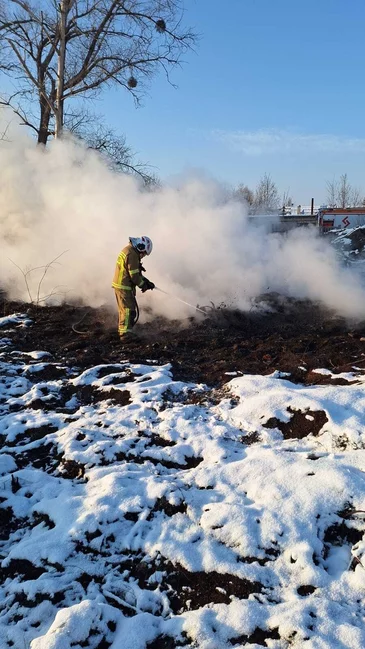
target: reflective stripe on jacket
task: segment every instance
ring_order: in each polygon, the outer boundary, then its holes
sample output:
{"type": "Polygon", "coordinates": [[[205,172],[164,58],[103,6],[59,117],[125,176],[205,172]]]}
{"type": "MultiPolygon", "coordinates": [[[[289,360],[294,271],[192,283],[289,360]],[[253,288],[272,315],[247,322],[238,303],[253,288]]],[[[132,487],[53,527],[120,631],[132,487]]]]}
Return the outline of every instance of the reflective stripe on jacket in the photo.
{"type": "Polygon", "coordinates": [[[134,291],[136,286],[142,288],[145,281],[140,271],[140,259],[138,254],[131,244],[128,244],[120,253],[118,257],[112,284],[112,288],[130,291],[134,291]]]}

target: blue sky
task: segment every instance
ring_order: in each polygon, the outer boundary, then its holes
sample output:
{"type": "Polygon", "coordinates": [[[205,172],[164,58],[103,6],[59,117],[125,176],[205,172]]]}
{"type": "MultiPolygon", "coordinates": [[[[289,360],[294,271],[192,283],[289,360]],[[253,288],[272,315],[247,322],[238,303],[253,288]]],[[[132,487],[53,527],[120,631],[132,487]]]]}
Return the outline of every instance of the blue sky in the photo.
{"type": "Polygon", "coordinates": [[[126,134],[129,144],[139,152],[140,158],[153,164],[161,177],[165,179],[188,169],[201,169],[220,180],[236,184],[242,182],[254,187],[265,172],[270,173],[281,191],[289,190],[296,203],[308,204],[312,195],[318,203],[326,200],[326,182],[347,172],[351,183],[365,192],[364,160],[365,154],[365,0],[234,0],[224,3],[219,0],[185,0],[186,20],[201,36],[196,52],[185,55],[186,64],[170,76],[179,89],[172,88],[162,76],[154,79],[141,108],[135,109],[132,99],[118,90],[104,95],[100,106],[114,126],[126,134]]]}

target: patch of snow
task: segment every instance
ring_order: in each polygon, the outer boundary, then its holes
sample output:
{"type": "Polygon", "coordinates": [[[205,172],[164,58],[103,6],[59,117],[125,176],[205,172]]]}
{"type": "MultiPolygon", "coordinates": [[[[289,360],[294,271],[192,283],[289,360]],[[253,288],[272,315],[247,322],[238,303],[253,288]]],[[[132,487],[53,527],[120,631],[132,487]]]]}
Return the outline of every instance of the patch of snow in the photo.
{"type": "Polygon", "coordinates": [[[28,356],[36,360],[39,360],[46,357],[50,357],[52,355],[48,352],[44,351],[33,351],[31,352],[22,352],[23,354],[28,356]]]}
{"type": "MultiPolygon", "coordinates": [[[[0,511],[8,527],[1,536],[0,635],[4,648],[28,646],[32,649],[63,649],[108,646],[112,649],[142,649],[164,635],[183,640],[200,649],[228,649],[260,629],[280,636],[267,635],[266,646],[279,649],[289,646],[311,649],[358,649],[365,646],[364,605],[365,565],[364,519],[340,515],[344,509],[365,510],[365,410],[364,377],[353,372],[336,376],[327,370],[316,371],[327,376],[356,378],[356,384],[315,386],[292,384],[285,373],[275,372],[269,376],[235,375],[214,405],[201,405],[188,397],[204,388],[172,379],[171,365],[132,364],[128,362],[97,366],[55,381],[37,380],[37,371],[21,374],[32,367],[15,355],[0,353],[1,381],[0,511]],[[270,419],[288,423],[295,412],[301,412],[310,426],[320,410],[328,419],[315,434],[285,440],[279,429],[266,427],[270,419]],[[194,600],[194,572],[198,586],[204,575],[211,576],[212,584],[199,589],[209,596],[201,605],[194,600]],[[171,600],[173,568],[188,584],[176,590],[181,603],[174,609],[171,600]],[[228,579],[253,586],[252,592],[227,594],[228,579]],[[120,404],[114,396],[126,392],[130,397],[120,404]]],[[[35,352],[34,361],[43,359],[35,352]]]]}
{"type": "Polygon", "coordinates": [[[28,326],[32,322],[27,315],[23,314],[13,314],[8,316],[0,317],[0,327],[7,327],[10,325],[15,325],[28,326]]]}

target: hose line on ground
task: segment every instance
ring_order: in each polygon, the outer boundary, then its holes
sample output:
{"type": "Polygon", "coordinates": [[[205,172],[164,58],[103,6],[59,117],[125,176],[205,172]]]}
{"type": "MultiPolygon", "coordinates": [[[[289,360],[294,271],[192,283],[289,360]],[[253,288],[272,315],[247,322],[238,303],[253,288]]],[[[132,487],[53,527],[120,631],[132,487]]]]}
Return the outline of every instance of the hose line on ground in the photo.
{"type": "Polygon", "coordinates": [[[136,325],[139,319],[140,315],[140,313],[137,300],[136,299],[135,297],[136,314],[136,318],[134,322],[134,325],[132,326],[136,325]]]}
{"type": "Polygon", "coordinates": [[[86,316],[90,313],[91,309],[88,309],[82,317],[81,319],[76,322],[72,324],[72,330],[76,333],[80,335],[86,335],[88,334],[88,330],[84,331],[80,331],[75,327],[78,325],[84,320],[86,316]]]}

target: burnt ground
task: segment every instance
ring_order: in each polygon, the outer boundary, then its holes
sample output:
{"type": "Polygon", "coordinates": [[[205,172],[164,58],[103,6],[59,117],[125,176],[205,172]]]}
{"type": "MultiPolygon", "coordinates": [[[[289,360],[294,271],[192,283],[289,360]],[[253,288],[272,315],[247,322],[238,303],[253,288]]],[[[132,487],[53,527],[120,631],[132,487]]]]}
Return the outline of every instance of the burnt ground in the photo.
{"type": "MultiPolygon", "coordinates": [[[[290,373],[292,381],[311,384],[333,381],[326,376],[310,372],[316,368],[327,368],[334,373],[349,372],[354,365],[365,370],[365,322],[352,323],[317,304],[304,300],[285,299],[275,294],[261,296],[260,304],[275,310],[269,314],[262,311],[242,312],[226,308],[208,309],[206,319],[190,318],[183,322],[165,320],[160,317],[135,327],[141,339],[122,345],[116,333],[116,313],[103,308],[97,309],[72,305],[41,307],[2,300],[0,307],[1,317],[16,312],[27,313],[34,324],[29,328],[20,327],[11,335],[16,346],[20,351],[46,350],[65,363],[85,368],[96,364],[117,362],[124,359],[133,362],[144,362],[147,358],[162,363],[172,362],[174,379],[206,383],[211,386],[219,386],[233,378],[225,372],[269,374],[276,370],[290,373]]],[[[339,377],[338,383],[347,383],[339,377]]]]}

